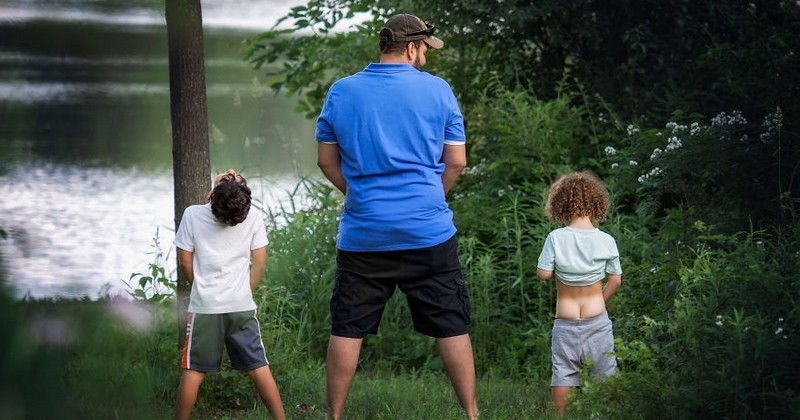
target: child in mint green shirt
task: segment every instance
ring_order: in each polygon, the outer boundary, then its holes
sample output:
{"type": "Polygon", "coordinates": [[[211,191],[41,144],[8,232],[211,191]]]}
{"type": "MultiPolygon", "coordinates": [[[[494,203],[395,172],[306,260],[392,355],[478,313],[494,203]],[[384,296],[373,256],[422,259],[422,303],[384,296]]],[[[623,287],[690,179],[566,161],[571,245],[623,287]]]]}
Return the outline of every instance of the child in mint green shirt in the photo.
{"type": "Polygon", "coordinates": [[[551,385],[552,399],[560,416],[565,414],[570,389],[580,385],[579,371],[587,360],[592,359],[592,373],[594,378],[601,381],[615,372],[617,364],[614,353],[612,325],[605,306],[621,285],[622,272],[618,250],[614,238],[596,227],[605,218],[609,208],[609,197],[606,187],[594,174],[587,172],[574,172],[561,177],[550,187],[545,209],[551,221],[565,225],[548,234],[537,263],[537,274],[543,281],[555,278],[557,289],[556,316],[552,332],[552,374],[551,385]]]}

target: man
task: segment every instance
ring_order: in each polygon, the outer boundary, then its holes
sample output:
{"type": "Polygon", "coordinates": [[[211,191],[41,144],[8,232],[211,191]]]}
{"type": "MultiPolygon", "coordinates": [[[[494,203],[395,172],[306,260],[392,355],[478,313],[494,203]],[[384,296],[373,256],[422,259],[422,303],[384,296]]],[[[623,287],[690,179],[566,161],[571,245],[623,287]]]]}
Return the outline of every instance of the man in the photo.
{"type": "Polygon", "coordinates": [[[469,298],[458,258],[456,231],[445,196],[466,164],[465,137],[463,118],[451,88],[445,80],[421,71],[429,48],[440,49],[444,43],[433,35],[435,29],[414,15],[400,14],[388,19],[380,33],[380,63],[370,63],[363,71],[337,81],[330,89],[317,122],[318,164],[326,178],[345,195],[345,206],[340,222],[337,240],[337,269],[331,303],[332,328],[327,357],[327,406],[329,418],[340,418],[356,369],[363,338],[376,333],[386,303],[398,287],[405,293],[416,331],[436,338],[442,361],[461,405],[470,419],[477,417],[475,368],[468,327],[470,320],[469,298]]]}

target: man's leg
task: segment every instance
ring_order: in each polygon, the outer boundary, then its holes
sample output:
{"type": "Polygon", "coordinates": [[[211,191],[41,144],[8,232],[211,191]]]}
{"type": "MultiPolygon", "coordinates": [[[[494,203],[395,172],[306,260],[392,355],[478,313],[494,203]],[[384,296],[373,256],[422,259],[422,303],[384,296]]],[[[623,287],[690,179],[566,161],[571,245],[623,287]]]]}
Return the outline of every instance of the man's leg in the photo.
{"type": "Polygon", "coordinates": [[[177,394],[176,413],[176,419],[180,420],[189,419],[192,410],[196,401],[199,388],[205,376],[205,373],[187,369],[183,371],[177,394]]]}
{"type": "Polygon", "coordinates": [[[262,367],[249,371],[248,374],[254,383],[259,395],[272,417],[277,420],[281,420],[285,419],[285,413],[277,385],[271,373],[269,366],[262,366],[262,367]]]}
{"type": "Polygon", "coordinates": [[[445,369],[450,379],[456,394],[469,419],[477,419],[479,414],[476,399],[476,377],[472,347],[470,337],[467,333],[459,336],[436,339],[445,369]]]}
{"type": "Polygon", "coordinates": [[[363,339],[358,339],[335,336],[330,337],[327,355],[327,408],[328,418],[336,420],[340,419],[356,370],[361,347],[363,339]]]}

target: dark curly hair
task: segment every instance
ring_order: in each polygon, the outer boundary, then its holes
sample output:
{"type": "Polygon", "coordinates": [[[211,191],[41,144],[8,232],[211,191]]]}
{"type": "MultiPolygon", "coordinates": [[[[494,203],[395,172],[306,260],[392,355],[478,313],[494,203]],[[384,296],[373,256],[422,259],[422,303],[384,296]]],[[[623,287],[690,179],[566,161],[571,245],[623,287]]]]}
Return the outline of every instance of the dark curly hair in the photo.
{"type": "Polygon", "coordinates": [[[588,216],[593,223],[599,223],[605,220],[610,204],[609,193],[603,182],[593,173],[586,171],[569,173],[560,177],[550,186],[545,207],[545,211],[551,221],[567,225],[575,218],[588,216]]]}
{"type": "Polygon", "coordinates": [[[209,197],[212,213],[219,222],[230,226],[234,226],[242,222],[246,219],[250,209],[251,203],[251,191],[244,178],[234,172],[230,172],[219,175],[209,197]]]}

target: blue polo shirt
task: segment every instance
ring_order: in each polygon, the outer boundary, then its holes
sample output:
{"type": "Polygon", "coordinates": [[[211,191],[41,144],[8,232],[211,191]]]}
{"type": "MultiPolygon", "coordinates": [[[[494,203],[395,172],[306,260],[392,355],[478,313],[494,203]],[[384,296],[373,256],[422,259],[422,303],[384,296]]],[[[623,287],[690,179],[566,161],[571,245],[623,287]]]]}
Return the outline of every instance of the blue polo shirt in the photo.
{"type": "Polygon", "coordinates": [[[317,123],[316,141],[338,145],[347,191],[337,239],[337,248],[347,251],[382,251],[416,249],[439,245],[456,233],[451,211],[446,202],[441,177],[445,167],[441,161],[444,144],[464,144],[466,140],[462,115],[450,85],[444,80],[406,64],[389,64],[371,63],[361,72],[337,81],[330,88],[317,123]]]}

